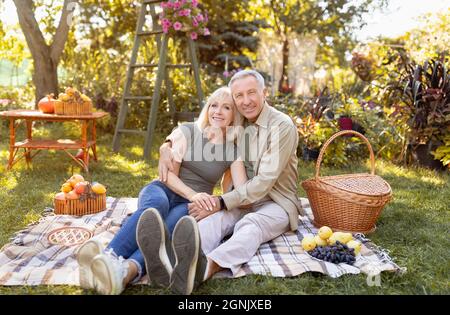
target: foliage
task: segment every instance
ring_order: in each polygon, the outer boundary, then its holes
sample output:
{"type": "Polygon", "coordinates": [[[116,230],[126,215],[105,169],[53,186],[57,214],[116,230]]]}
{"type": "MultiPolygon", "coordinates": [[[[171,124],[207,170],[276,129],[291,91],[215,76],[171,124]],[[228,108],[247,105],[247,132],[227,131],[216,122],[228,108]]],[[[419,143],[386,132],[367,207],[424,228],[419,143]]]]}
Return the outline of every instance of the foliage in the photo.
{"type": "Polygon", "coordinates": [[[208,26],[210,30],[211,36],[205,37],[200,37],[197,42],[200,62],[207,75],[211,75],[213,78],[226,79],[222,75],[224,71],[230,72],[239,68],[252,67],[252,60],[256,58],[256,53],[258,41],[258,34],[259,28],[266,23],[256,18],[253,14],[248,14],[251,5],[249,0],[234,0],[222,1],[218,6],[216,0],[203,0],[201,3],[203,8],[208,12],[209,21],[208,26]]]}
{"type": "Polygon", "coordinates": [[[302,116],[298,116],[294,119],[297,125],[297,129],[300,135],[301,142],[309,149],[315,149],[319,148],[327,138],[325,133],[321,132],[326,124],[321,124],[322,118],[328,110],[329,100],[323,96],[324,89],[320,95],[310,102],[306,103],[309,109],[306,115],[302,116]]]}
{"type": "Polygon", "coordinates": [[[176,2],[169,1],[160,3],[163,10],[159,17],[159,19],[164,33],[176,34],[179,31],[188,31],[191,39],[196,40],[199,35],[207,36],[211,34],[207,27],[208,17],[207,12],[203,13],[198,6],[198,0],[181,0],[176,2]]]}
{"type": "Polygon", "coordinates": [[[422,63],[429,59],[437,59],[447,55],[448,56],[450,52],[449,50],[450,44],[450,7],[445,11],[439,12],[435,14],[427,14],[421,17],[422,26],[407,32],[404,37],[405,46],[412,59],[416,60],[418,63],[422,63]]]}
{"type": "Polygon", "coordinates": [[[450,165],[450,134],[445,136],[443,140],[444,144],[440,146],[433,152],[432,152],[435,158],[436,159],[440,160],[444,166],[449,165],[450,165]]]}
{"type": "Polygon", "coordinates": [[[441,141],[446,135],[450,133],[450,72],[446,67],[444,63],[438,60],[430,60],[421,65],[410,65],[406,71],[404,79],[406,83],[403,97],[404,103],[397,106],[396,111],[392,114],[399,119],[405,121],[409,128],[408,133],[409,142],[414,145],[419,144],[424,144],[430,141],[441,141]]]}

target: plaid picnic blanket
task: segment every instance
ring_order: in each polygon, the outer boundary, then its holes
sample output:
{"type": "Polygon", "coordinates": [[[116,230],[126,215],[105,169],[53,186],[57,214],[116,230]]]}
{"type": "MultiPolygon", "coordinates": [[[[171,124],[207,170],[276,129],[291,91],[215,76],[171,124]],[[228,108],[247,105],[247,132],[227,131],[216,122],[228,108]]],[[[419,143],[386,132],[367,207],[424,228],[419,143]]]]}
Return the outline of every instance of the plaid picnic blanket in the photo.
{"type": "MultiPolygon", "coordinates": [[[[135,211],[137,207],[137,198],[117,198],[107,197],[107,210],[99,213],[80,217],[64,215],[55,215],[50,210],[37,222],[18,232],[11,238],[11,242],[2,247],[0,254],[0,285],[8,286],[19,285],[79,285],[78,266],[74,255],[79,245],[69,246],[53,244],[49,238],[53,231],[66,227],[80,227],[91,232],[92,236],[107,245],[120,228],[124,219],[135,211]]],[[[289,232],[282,235],[270,242],[262,244],[255,256],[239,270],[235,277],[239,277],[252,274],[259,274],[277,277],[291,277],[306,272],[319,272],[334,278],[347,274],[355,274],[364,273],[370,275],[376,275],[383,271],[392,271],[401,273],[407,270],[396,265],[389,256],[387,252],[376,246],[362,235],[356,235],[363,243],[361,254],[353,266],[345,264],[334,264],[316,260],[305,253],[301,248],[301,240],[305,234],[317,233],[317,229],[311,224],[311,210],[307,199],[302,198],[301,202],[308,215],[304,217],[299,216],[299,228],[297,232],[289,232]]],[[[216,277],[232,277],[230,273],[222,272],[216,277]]],[[[147,283],[149,278],[145,277],[138,283],[147,283]]]]}

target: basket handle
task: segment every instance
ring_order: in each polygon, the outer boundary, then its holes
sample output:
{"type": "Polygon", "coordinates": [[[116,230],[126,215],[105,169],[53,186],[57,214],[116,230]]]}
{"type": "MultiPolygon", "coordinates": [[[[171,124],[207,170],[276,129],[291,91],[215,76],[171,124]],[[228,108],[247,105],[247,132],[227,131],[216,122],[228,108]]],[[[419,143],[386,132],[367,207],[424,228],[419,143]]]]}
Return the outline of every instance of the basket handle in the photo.
{"type": "Polygon", "coordinates": [[[316,168],[315,179],[318,180],[319,176],[321,163],[326,149],[331,142],[336,138],[340,136],[348,134],[352,134],[359,137],[360,138],[366,143],[370,153],[371,170],[371,174],[374,175],[375,173],[375,160],[374,153],[372,147],[370,143],[366,137],[360,133],[352,130],[344,130],[336,133],[329,138],[324,144],[319,154],[319,156],[316,163],[316,168]]]}

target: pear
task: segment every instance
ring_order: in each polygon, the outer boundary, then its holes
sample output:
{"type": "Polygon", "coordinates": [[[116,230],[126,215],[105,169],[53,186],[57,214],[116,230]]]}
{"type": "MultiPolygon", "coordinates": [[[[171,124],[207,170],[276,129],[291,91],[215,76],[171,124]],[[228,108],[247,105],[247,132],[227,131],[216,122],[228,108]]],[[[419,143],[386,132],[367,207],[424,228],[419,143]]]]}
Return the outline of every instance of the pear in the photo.
{"type": "Polygon", "coordinates": [[[94,183],[96,184],[93,184],[91,188],[94,193],[98,194],[102,194],[106,193],[106,187],[103,185],[99,183],[94,183]]]}
{"type": "Polygon", "coordinates": [[[327,240],[333,233],[332,229],[327,226],[323,226],[319,229],[318,233],[319,237],[323,239],[323,240],[327,240]]]}
{"type": "Polygon", "coordinates": [[[319,236],[320,235],[316,235],[314,238],[314,240],[317,246],[327,246],[327,241],[319,236]]]}
{"type": "Polygon", "coordinates": [[[355,256],[357,256],[360,252],[362,244],[358,241],[354,240],[351,240],[346,244],[348,248],[353,248],[354,250],[355,256]]]}
{"type": "Polygon", "coordinates": [[[67,182],[63,184],[61,188],[61,192],[66,193],[70,192],[71,190],[72,192],[72,188],[73,188],[71,184],[68,182],[67,182]]]}
{"type": "Polygon", "coordinates": [[[316,246],[316,243],[314,239],[314,236],[308,235],[303,238],[301,243],[303,248],[305,251],[309,251],[313,250],[316,246]]]}
{"type": "Polygon", "coordinates": [[[350,241],[353,240],[353,237],[351,233],[342,233],[341,240],[339,241],[345,244],[346,244],[350,241]]]}

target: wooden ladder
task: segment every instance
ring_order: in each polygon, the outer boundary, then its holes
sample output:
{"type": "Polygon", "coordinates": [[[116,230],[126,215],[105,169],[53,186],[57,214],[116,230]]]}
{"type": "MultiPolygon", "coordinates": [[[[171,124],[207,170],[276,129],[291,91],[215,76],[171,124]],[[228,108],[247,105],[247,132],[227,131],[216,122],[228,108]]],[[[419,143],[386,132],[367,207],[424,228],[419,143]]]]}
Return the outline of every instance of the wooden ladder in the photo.
{"type": "Polygon", "coordinates": [[[155,129],[160,98],[160,93],[163,82],[165,83],[170,113],[174,124],[176,125],[178,121],[193,121],[198,113],[186,111],[176,111],[176,109],[173,98],[171,81],[169,75],[169,69],[180,68],[191,68],[193,73],[198,101],[200,109],[203,105],[204,96],[202,92],[195,44],[191,38],[186,33],[187,45],[187,55],[191,62],[184,64],[175,64],[167,63],[168,45],[170,35],[164,34],[161,27],[158,22],[159,18],[154,7],[164,1],[159,0],[143,0],[137,23],[135,38],[130,62],[128,68],[123,95],[121,100],[121,104],[113,140],[113,151],[118,152],[120,148],[120,140],[122,134],[137,134],[145,136],[144,151],[143,158],[149,158],[153,139],[153,134],[155,129]],[[146,130],[130,129],[124,129],[130,101],[151,101],[150,111],[146,130]],[[131,86],[134,75],[134,70],[138,68],[156,69],[157,73],[152,96],[139,96],[131,95],[131,86]],[[158,63],[148,63],[138,64],[137,61],[139,48],[144,37],[148,37],[153,35],[156,40],[159,57],[158,63]],[[149,31],[144,31],[146,16],[150,14],[152,18],[152,29],[149,31]]]}

